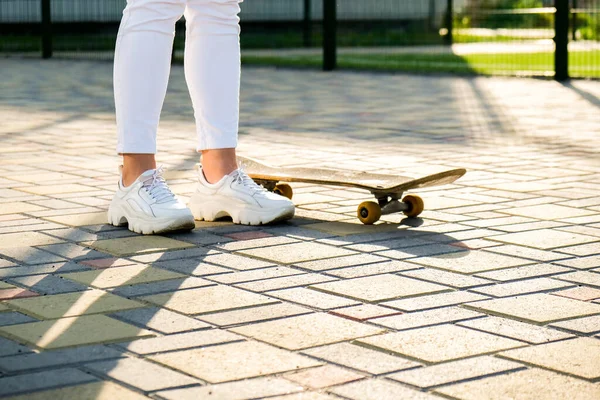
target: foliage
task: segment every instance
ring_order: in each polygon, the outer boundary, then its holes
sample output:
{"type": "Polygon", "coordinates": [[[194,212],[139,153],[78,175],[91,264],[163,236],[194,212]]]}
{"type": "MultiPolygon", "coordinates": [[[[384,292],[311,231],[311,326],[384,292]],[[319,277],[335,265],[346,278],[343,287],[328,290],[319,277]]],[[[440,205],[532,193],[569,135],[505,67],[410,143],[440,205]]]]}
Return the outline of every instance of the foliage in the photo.
{"type": "Polygon", "coordinates": [[[509,10],[540,8],[544,7],[544,2],[541,0],[472,0],[468,2],[460,16],[456,19],[460,27],[472,27],[494,29],[500,29],[551,28],[553,19],[552,15],[539,13],[529,14],[510,13],[509,10]],[[499,12],[507,9],[506,13],[499,12]]]}

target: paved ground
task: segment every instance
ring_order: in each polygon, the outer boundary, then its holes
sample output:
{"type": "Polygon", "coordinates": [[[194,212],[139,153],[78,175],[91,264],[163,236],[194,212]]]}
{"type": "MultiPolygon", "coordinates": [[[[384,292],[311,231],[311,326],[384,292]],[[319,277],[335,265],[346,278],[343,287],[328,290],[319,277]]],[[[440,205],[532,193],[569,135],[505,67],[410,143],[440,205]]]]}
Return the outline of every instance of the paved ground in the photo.
{"type": "MultiPolygon", "coordinates": [[[[357,399],[600,399],[600,82],[577,81],[565,86],[551,81],[495,78],[466,78],[248,69],[244,71],[240,152],[280,165],[302,165],[421,175],[452,167],[468,167],[469,174],[452,186],[421,191],[427,210],[420,219],[407,220],[395,214],[376,226],[363,227],[354,217],[356,205],[367,197],[364,192],[295,184],[297,217],[289,223],[265,227],[239,227],[226,222],[202,223],[191,233],[145,238],[106,224],[105,212],[117,179],[110,63],[2,60],[0,121],[0,395],[31,399],[242,399],[267,398],[293,400],[357,399]]],[[[167,167],[172,188],[184,197],[194,190],[194,128],[181,67],[174,71],[160,132],[160,159],[167,167]]]]}

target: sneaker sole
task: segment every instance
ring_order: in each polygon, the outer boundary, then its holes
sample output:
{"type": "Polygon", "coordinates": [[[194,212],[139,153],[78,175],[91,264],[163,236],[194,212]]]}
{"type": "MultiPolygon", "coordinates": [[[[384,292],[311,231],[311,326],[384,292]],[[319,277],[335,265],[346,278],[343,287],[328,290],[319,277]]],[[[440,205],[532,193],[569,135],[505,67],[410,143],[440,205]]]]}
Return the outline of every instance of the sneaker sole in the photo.
{"type": "Polygon", "coordinates": [[[195,220],[204,221],[214,221],[220,218],[230,216],[235,224],[248,225],[261,225],[279,222],[293,218],[295,211],[295,207],[287,207],[274,210],[265,210],[249,209],[245,207],[238,209],[228,210],[224,210],[221,204],[214,202],[207,202],[200,204],[195,204],[191,202],[188,206],[191,210],[195,220]]]}
{"type": "Polygon", "coordinates": [[[114,226],[121,226],[128,225],[128,229],[134,232],[145,235],[157,234],[174,231],[185,230],[191,230],[195,228],[195,223],[192,216],[183,216],[173,219],[156,220],[158,219],[148,220],[129,216],[126,211],[119,207],[109,207],[108,214],[108,222],[114,226]]]}

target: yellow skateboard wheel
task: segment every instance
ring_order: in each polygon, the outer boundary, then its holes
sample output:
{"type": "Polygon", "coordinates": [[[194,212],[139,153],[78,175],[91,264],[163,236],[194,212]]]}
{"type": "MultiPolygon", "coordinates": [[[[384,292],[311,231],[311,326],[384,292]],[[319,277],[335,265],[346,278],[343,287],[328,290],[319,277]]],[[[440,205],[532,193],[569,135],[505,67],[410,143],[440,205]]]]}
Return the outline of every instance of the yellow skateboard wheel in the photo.
{"type": "Polygon", "coordinates": [[[368,201],[360,204],[357,210],[357,215],[360,221],[364,224],[369,225],[373,224],[379,220],[381,216],[381,208],[378,203],[372,201],[368,201]]]}
{"type": "Polygon", "coordinates": [[[407,195],[401,200],[410,206],[409,210],[405,211],[404,210],[404,214],[409,217],[416,217],[422,213],[424,209],[424,202],[420,196],[414,195],[407,195]]]}
{"type": "Polygon", "coordinates": [[[279,184],[278,183],[273,191],[273,192],[282,196],[286,197],[291,200],[293,196],[293,191],[290,185],[283,183],[279,184]]]}

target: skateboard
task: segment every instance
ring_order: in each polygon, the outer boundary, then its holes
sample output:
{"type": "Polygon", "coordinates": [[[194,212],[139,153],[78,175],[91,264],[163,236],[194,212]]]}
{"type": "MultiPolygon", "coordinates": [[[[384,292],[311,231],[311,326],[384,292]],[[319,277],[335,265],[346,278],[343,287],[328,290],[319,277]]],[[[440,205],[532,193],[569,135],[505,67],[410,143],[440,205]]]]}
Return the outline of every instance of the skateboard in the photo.
{"type": "Polygon", "coordinates": [[[245,172],[257,183],[263,186],[268,190],[286,197],[292,199],[293,191],[289,183],[297,182],[358,188],[369,191],[377,201],[367,201],[360,204],[357,209],[358,219],[364,224],[370,225],[378,221],[381,216],[398,212],[402,212],[408,217],[416,217],[424,211],[424,203],[420,196],[410,194],[402,197],[405,191],[453,183],[466,173],[466,169],[454,169],[418,178],[414,178],[397,175],[383,174],[376,174],[367,172],[297,167],[277,168],[251,158],[238,156],[238,162],[245,172]]]}

